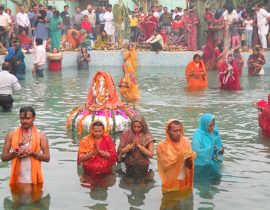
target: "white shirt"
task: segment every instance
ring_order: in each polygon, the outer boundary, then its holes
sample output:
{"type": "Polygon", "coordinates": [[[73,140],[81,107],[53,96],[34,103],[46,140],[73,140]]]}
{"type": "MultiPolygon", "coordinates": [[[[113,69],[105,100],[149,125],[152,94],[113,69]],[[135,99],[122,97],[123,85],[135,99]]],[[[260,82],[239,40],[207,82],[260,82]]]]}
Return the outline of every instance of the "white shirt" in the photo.
{"type": "Polygon", "coordinates": [[[37,64],[39,66],[44,65],[46,60],[46,51],[44,46],[42,45],[40,45],[36,47],[34,54],[34,64],[37,64]]]}
{"type": "Polygon", "coordinates": [[[155,35],[157,36],[154,35],[149,38],[146,42],[147,43],[151,43],[152,44],[156,42],[159,42],[161,44],[162,48],[164,44],[162,36],[159,34],[155,35]]]}
{"type": "Polygon", "coordinates": [[[103,25],[105,24],[104,15],[106,13],[101,13],[99,14],[100,24],[104,24],[103,25]]]}
{"type": "Polygon", "coordinates": [[[248,30],[253,30],[253,25],[252,27],[253,21],[254,20],[246,20],[244,21],[245,27],[245,29],[248,30]]]}
{"type": "Polygon", "coordinates": [[[7,25],[11,23],[11,19],[9,15],[6,13],[4,11],[2,15],[0,15],[0,26],[6,27],[7,25]]]}
{"type": "Polygon", "coordinates": [[[115,31],[114,23],[113,14],[113,13],[108,11],[106,12],[105,13],[103,17],[105,21],[105,24],[104,29],[107,33],[107,34],[111,36],[114,35],[115,31]]]}
{"type": "Polygon", "coordinates": [[[224,20],[227,21],[227,29],[229,28],[229,24],[230,26],[235,18],[236,22],[238,18],[236,10],[234,10],[229,14],[228,15],[228,10],[226,10],[223,14],[224,20]]]}
{"type": "Polygon", "coordinates": [[[172,16],[173,21],[178,14],[180,17],[183,15],[183,12],[179,12],[175,13],[175,11],[172,15],[172,16]]]}
{"type": "Polygon", "coordinates": [[[8,95],[12,95],[13,89],[16,91],[20,90],[21,89],[21,85],[19,83],[17,78],[12,74],[5,70],[1,70],[3,71],[0,71],[0,94],[8,95]]]}
{"type": "MultiPolygon", "coordinates": [[[[21,167],[20,174],[18,178],[18,182],[21,183],[32,183],[32,175],[31,170],[32,172],[32,166],[30,157],[26,157],[28,158],[22,158],[21,161],[21,167]]],[[[29,148],[30,146],[30,142],[28,142],[28,143],[24,145],[24,146],[29,148]]]]}
{"type": "Polygon", "coordinates": [[[19,12],[18,14],[17,12],[16,19],[18,25],[24,27],[29,27],[30,23],[29,17],[28,17],[27,13],[23,13],[19,12]]]}
{"type": "Polygon", "coordinates": [[[258,33],[262,35],[266,35],[268,34],[269,26],[268,22],[267,21],[267,17],[270,17],[270,13],[268,13],[265,9],[261,8],[260,10],[256,12],[257,17],[258,33]]]}

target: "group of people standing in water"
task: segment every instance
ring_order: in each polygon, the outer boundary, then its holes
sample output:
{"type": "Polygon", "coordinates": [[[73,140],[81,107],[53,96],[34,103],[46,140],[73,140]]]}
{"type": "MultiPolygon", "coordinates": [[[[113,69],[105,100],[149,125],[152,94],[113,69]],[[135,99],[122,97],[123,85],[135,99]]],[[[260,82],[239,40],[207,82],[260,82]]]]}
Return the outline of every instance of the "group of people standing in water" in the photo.
{"type": "MultiPolygon", "coordinates": [[[[221,47],[216,50],[217,57],[213,61],[213,58],[209,59],[205,53],[201,57],[199,54],[195,54],[192,61],[187,65],[186,70],[186,74],[187,86],[189,90],[202,90],[208,88],[207,70],[218,70],[218,79],[220,84],[220,88],[226,90],[241,90],[240,78],[242,74],[242,70],[244,65],[244,61],[240,53],[239,49],[236,49],[232,52],[225,50],[221,47]]],[[[264,70],[263,66],[266,62],[264,55],[262,53],[262,48],[259,46],[255,46],[252,53],[247,60],[248,72],[249,76],[260,76],[264,75],[264,70]]]]}

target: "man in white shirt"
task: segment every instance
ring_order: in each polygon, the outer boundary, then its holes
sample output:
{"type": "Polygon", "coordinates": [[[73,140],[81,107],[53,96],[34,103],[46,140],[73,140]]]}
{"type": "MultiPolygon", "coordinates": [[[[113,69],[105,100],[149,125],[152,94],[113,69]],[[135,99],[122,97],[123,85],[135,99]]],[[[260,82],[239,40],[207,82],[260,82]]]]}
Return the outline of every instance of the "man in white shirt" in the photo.
{"type": "Polygon", "coordinates": [[[155,35],[152,35],[147,41],[146,39],[146,43],[150,43],[151,45],[152,51],[156,51],[154,52],[159,53],[159,51],[163,49],[164,44],[162,36],[160,34],[160,28],[157,28],[154,34],[155,35]]]}
{"type": "Polygon", "coordinates": [[[0,106],[2,106],[4,111],[11,111],[11,110],[13,106],[13,100],[12,96],[13,90],[17,91],[21,89],[21,85],[19,83],[17,78],[12,74],[10,72],[11,67],[9,63],[5,62],[2,65],[2,71],[0,71],[0,106]]]}
{"type": "Polygon", "coordinates": [[[43,40],[40,38],[35,38],[36,46],[34,54],[34,67],[32,72],[33,74],[33,76],[43,77],[43,71],[46,59],[46,50],[44,46],[43,45],[43,40]]]}
{"type": "Polygon", "coordinates": [[[226,5],[226,10],[223,14],[224,19],[225,23],[225,28],[226,32],[224,42],[224,47],[225,49],[229,49],[231,45],[231,34],[229,29],[230,25],[231,25],[235,22],[236,22],[238,17],[237,14],[236,10],[234,9],[232,5],[226,5]]]}
{"type": "Polygon", "coordinates": [[[18,25],[19,33],[20,35],[24,30],[27,36],[29,35],[28,32],[30,24],[30,21],[27,13],[25,13],[24,8],[23,6],[20,7],[20,11],[16,16],[16,20],[18,25]]]}
{"type": "Polygon", "coordinates": [[[106,7],[104,6],[102,6],[101,9],[101,13],[99,15],[100,22],[101,28],[101,33],[104,29],[105,24],[104,15],[106,11],[106,7]]]}
{"type": "Polygon", "coordinates": [[[4,11],[4,7],[2,6],[0,6],[0,27],[1,25],[0,39],[1,43],[6,47],[8,47],[7,36],[7,32],[9,29],[11,25],[11,21],[10,16],[6,13],[4,11]]]}
{"type": "Polygon", "coordinates": [[[104,29],[111,38],[112,42],[115,43],[115,33],[114,20],[112,10],[112,5],[109,4],[107,7],[107,10],[104,15],[103,18],[105,20],[105,24],[104,29]]]}
{"type": "Polygon", "coordinates": [[[261,44],[264,49],[267,48],[267,40],[266,36],[267,36],[269,30],[269,26],[268,21],[267,19],[270,17],[270,13],[268,13],[264,8],[263,10],[262,5],[258,4],[256,4],[255,7],[257,18],[257,22],[259,38],[260,38],[261,44]]]}

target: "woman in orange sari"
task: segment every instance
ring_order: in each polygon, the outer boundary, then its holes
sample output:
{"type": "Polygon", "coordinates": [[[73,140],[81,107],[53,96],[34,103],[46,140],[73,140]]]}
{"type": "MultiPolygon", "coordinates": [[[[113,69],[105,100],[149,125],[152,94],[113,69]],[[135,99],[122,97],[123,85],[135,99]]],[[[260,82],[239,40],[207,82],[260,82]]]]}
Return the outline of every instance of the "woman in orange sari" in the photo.
{"type": "Polygon", "coordinates": [[[196,153],[192,151],[192,147],[188,138],[184,137],[184,128],[181,122],[177,120],[173,119],[168,121],[166,125],[166,139],[157,145],[157,159],[158,171],[162,181],[162,192],[165,193],[176,191],[181,192],[181,195],[188,195],[192,191],[193,185],[194,164],[194,160],[196,156],[196,153]]]}
{"type": "Polygon", "coordinates": [[[127,49],[128,50],[124,51],[124,56],[123,54],[124,59],[124,63],[130,64],[132,66],[134,73],[135,77],[136,76],[137,64],[137,56],[136,51],[133,46],[132,44],[129,44],[127,49]]]}
{"type": "Polygon", "coordinates": [[[66,40],[66,41],[70,43],[71,44],[71,48],[74,49],[76,49],[78,46],[78,39],[80,35],[80,31],[79,31],[75,29],[70,29],[67,31],[66,40]]]}
{"type": "Polygon", "coordinates": [[[187,86],[188,90],[199,90],[206,89],[208,86],[208,80],[205,66],[202,60],[201,61],[201,57],[199,54],[195,54],[193,57],[193,61],[192,61],[187,65],[185,75],[186,73],[187,86]]]}
{"type": "Polygon", "coordinates": [[[90,127],[90,134],[83,138],[80,142],[78,153],[78,158],[77,160],[78,164],[82,166],[84,170],[84,173],[94,175],[110,174],[112,166],[116,163],[117,159],[117,155],[114,143],[111,137],[105,133],[105,128],[102,122],[97,120],[92,123],[90,127]]]}

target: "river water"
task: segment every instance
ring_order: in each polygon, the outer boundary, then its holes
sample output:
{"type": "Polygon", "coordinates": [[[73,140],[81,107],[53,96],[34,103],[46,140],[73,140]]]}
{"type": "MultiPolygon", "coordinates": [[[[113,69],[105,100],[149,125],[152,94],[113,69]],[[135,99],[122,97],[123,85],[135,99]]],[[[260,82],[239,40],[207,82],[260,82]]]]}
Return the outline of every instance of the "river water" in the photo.
{"type": "MultiPolygon", "coordinates": [[[[149,124],[150,129],[157,143],[165,137],[164,126],[169,118],[179,118],[185,125],[185,136],[192,138],[192,134],[198,126],[199,117],[202,113],[209,112],[213,113],[216,117],[225,149],[225,154],[220,176],[210,181],[203,181],[197,180],[194,185],[193,195],[182,209],[199,209],[203,210],[218,209],[269,209],[270,185],[270,141],[262,137],[258,128],[257,119],[257,111],[251,103],[261,99],[266,99],[270,89],[269,68],[264,77],[248,77],[246,68],[240,81],[244,90],[238,91],[222,91],[218,89],[217,72],[209,72],[209,89],[202,92],[186,92],[185,87],[184,69],[174,68],[140,68],[138,70],[138,82],[142,97],[136,104],[138,111],[145,116],[149,124]]],[[[54,210],[97,209],[121,210],[132,209],[155,210],[160,208],[162,195],[161,190],[161,182],[157,172],[156,155],[151,161],[154,177],[153,181],[143,182],[136,182],[115,172],[119,165],[115,168],[114,173],[109,179],[106,186],[96,188],[92,190],[81,186],[76,163],[78,142],[68,137],[65,128],[65,121],[68,114],[75,106],[82,104],[85,100],[92,76],[100,68],[92,66],[89,72],[78,72],[76,68],[64,68],[62,73],[45,72],[45,79],[33,79],[29,70],[26,80],[22,82],[22,91],[14,95],[15,102],[13,111],[9,113],[0,112],[1,125],[0,130],[0,149],[2,150],[5,135],[10,130],[19,125],[18,111],[22,105],[31,105],[36,109],[37,115],[36,124],[38,128],[46,132],[49,139],[51,158],[50,163],[43,163],[44,186],[43,199],[38,203],[26,206],[22,206],[18,209],[50,209],[54,210]]],[[[10,162],[6,163],[0,162],[0,209],[11,209],[13,205],[8,183],[10,174],[10,162]]],[[[105,67],[101,69],[106,70],[112,74],[117,85],[123,71],[116,67],[105,67]]],[[[119,135],[115,135],[116,146],[119,144],[119,135]]]]}

